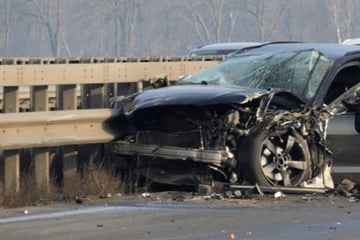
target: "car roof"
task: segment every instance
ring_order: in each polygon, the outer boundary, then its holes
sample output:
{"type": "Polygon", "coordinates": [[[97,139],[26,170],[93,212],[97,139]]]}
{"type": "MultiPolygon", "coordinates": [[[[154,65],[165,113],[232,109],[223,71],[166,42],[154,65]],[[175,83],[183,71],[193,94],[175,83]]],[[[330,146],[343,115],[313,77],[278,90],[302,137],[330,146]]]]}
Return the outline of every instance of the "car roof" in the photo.
{"type": "Polygon", "coordinates": [[[346,45],[331,43],[315,43],[293,42],[273,42],[271,43],[265,43],[261,45],[252,47],[242,50],[238,51],[234,56],[241,53],[250,54],[256,54],[273,53],[291,51],[295,51],[308,50],[312,49],[317,51],[325,55],[330,58],[338,58],[353,54],[360,54],[360,45],[346,45]]]}
{"type": "Polygon", "coordinates": [[[256,45],[260,45],[262,43],[256,42],[228,42],[224,43],[219,43],[204,45],[197,48],[193,51],[202,50],[217,50],[230,49],[234,49],[234,50],[256,45]]]}
{"type": "Polygon", "coordinates": [[[230,51],[234,50],[234,51],[253,46],[260,45],[262,44],[258,42],[225,42],[223,43],[217,43],[205,45],[200,46],[195,49],[191,51],[189,55],[201,55],[202,51],[204,53],[208,53],[221,54],[225,51],[230,51]]]}

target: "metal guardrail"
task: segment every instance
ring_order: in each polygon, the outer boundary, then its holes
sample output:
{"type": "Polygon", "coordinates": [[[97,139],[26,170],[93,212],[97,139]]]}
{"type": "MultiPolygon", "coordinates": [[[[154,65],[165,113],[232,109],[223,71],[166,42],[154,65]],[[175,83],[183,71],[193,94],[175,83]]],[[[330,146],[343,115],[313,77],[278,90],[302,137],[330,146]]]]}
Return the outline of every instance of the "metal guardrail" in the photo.
{"type": "MultiPolygon", "coordinates": [[[[187,75],[214,64],[223,59],[223,56],[206,57],[158,57],[136,58],[18,58],[0,58],[0,101],[3,106],[0,121],[0,140],[5,140],[0,142],[0,150],[8,150],[29,147],[57,146],[62,144],[66,135],[74,134],[71,124],[80,124],[75,121],[82,121],[82,124],[93,121],[95,114],[91,111],[78,111],[79,104],[82,109],[95,108],[107,108],[107,99],[117,95],[130,86],[116,86],[114,85],[136,83],[136,87],[130,91],[142,90],[139,82],[150,79],[155,76],[161,74],[167,75],[170,80],[175,80],[181,75],[187,75]],[[49,136],[51,128],[53,140],[42,138],[45,133],[49,136]],[[55,112],[45,112],[52,109],[63,110],[73,110],[74,112],[65,111],[55,112]],[[17,113],[23,103],[27,105],[21,109],[26,113],[17,113]],[[37,131],[38,135],[32,135],[32,131],[37,131]],[[68,123],[71,117],[74,123],[68,123]],[[32,138],[32,145],[27,139],[32,138]],[[67,122],[62,122],[65,118],[67,122]]],[[[98,109],[96,111],[102,120],[109,115],[109,110],[102,111],[98,109]]],[[[86,132],[81,132],[84,136],[82,142],[78,142],[74,136],[74,144],[86,143],[86,132]]],[[[95,141],[100,142],[89,138],[89,143],[95,141]]],[[[67,141],[71,143],[72,139],[67,141]]]]}
{"type": "Polygon", "coordinates": [[[160,57],[138,58],[89,58],[67,59],[48,58],[36,59],[21,58],[17,59],[0,59],[0,86],[23,86],[57,85],[76,84],[93,84],[123,82],[134,82],[145,79],[149,79],[159,74],[163,74],[167,75],[169,79],[176,80],[179,76],[193,73],[205,67],[212,65],[216,62],[224,58],[220,57],[160,57]]]}
{"type": "Polygon", "coordinates": [[[87,109],[89,110],[67,111],[48,111],[42,112],[14,113],[2,114],[0,118],[0,150],[11,150],[25,148],[48,147],[82,144],[99,143],[103,143],[111,141],[115,136],[106,130],[103,123],[113,115],[110,109],[87,109]]]}
{"type": "MultiPolygon", "coordinates": [[[[0,109],[1,113],[0,122],[0,150],[6,150],[3,158],[0,162],[0,167],[4,168],[5,193],[20,191],[20,166],[21,162],[19,149],[26,148],[35,148],[33,152],[35,181],[39,187],[48,187],[50,181],[49,170],[51,159],[48,147],[79,144],[100,143],[110,142],[114,136],[104,128],[104,121],[112,115],[111,111],[106,108],[110,97],[128,94],[132,92],[142,90],[142,83],[160,74],[167,75],[169,80],[176,80],[179,76],[191,74],[214,64],[223,59],[223,56],[215,57],[159,57],[135,58],[0,58],[0,109]]],[[[75,174],[76,162],[74,150],[64,149],[63,156],[64,186],[67,177],[75,174]]]]}
{"type": "MultiPolygon", "coordinates": [[[[29,96],[36,87],[47,87],[45,95],[49,95],[49,107],[52,109],[62,109],[57,102],[58,97],[54,95],[61,95],[61,86],[71,86],[76,85],[76,90],[78,91],[77,98],[80,99],[82,95],[90,95],[86,92],[86,85],[99,85],[127,84],[136,83],[143,80],[148,80],[160,74],[166,75],[168,79],[175,80],[180,76],[193,73],[203,68],[211,65],[223,59],[223,56],[215,57],[207,56],[209,57],[159,57],[137,58],[69,58],[65,59],[53,58],[41,58],[37,59],[25,58],[0,59],[0,108],[5,112],[9,112],[4,103],[9,88],[16,94],[22,111],[27,111],[31,110],[33,104],[30,99],[36,98],[29,96]]],[[[124,86],[120,87],[112,87],[114,91],[122,91],[124,86]]],[[[107,97],[111,97],[118,94],[116,92],[109,92],[107,97]]],[[[78,107],[82,105],[78,99],[78,107]]],[[[11,106],[11,111],[15,111],[11,106]]]]}

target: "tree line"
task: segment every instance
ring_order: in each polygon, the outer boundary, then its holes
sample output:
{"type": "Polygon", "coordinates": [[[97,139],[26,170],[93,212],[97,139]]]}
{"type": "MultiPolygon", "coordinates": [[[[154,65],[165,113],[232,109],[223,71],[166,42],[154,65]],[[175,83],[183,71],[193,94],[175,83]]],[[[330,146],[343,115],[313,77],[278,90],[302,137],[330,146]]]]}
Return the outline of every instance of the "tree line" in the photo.
{"type": "Polygon", "coordinates": [[[99,56],[110,57],[133,56],[165,56],[186,55],[192,49],[200,45],[217,42],[242,41],[254,41],[258,42],[279,41],[340,42],[348,38],[360,37],[360,1],[355,0],[200,0],[0,0],[0,57],[86,57],[99,56]]]}

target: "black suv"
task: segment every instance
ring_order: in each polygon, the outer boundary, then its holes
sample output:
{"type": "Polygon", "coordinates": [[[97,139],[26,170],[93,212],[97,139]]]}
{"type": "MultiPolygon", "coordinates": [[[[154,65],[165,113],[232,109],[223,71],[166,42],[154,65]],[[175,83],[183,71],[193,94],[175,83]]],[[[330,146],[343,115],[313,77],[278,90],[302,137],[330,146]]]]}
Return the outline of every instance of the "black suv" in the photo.
{"type": "Polygon", "coordinates": [[[322,43],[267,43],[240,50],[220,63],[178,80],[175,85],[133,94],[114,101],[119,115],[110,122],[110,127],[120,131],[117,140],[113,142],[113,150],[116,154],[127,157],[133,164],[138,175],[159,182],[184,185],[208,181],[255,183],[260,185],[293,187],[300,186],[332,187],[337,175],[351,177],[360,172],[359,162],[360,150],[360,46],[322,43]]]}

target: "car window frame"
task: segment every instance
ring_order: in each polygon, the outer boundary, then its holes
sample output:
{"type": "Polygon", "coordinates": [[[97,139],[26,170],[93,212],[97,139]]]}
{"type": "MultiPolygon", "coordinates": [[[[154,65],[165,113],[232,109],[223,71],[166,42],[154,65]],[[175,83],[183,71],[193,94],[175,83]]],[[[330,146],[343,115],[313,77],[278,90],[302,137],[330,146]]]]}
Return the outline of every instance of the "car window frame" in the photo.
{"type": "MultiPolygon", "coordinates": [[[[346,91],[342,94],[340,95],[327,105],[327,111],[333,115],[339,115],[344,114],[347,112],[355,112],[350,110],[349,107],[344,104],[344,101],[351,98],[360,98],[359,96],[355,96],[355,92],[358,91],[360,91],[360,80],[359,82],[346,91]]],[[[355,113],[358,113],[356,110],[355,113]]],[[[360,107],[360,102],[359,105],[360,107]]]]}

